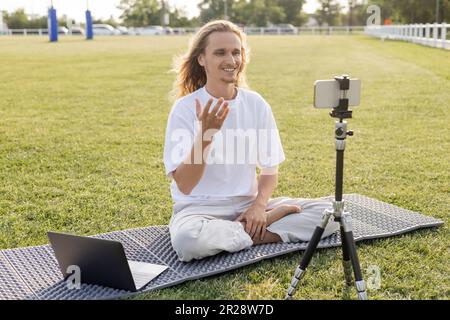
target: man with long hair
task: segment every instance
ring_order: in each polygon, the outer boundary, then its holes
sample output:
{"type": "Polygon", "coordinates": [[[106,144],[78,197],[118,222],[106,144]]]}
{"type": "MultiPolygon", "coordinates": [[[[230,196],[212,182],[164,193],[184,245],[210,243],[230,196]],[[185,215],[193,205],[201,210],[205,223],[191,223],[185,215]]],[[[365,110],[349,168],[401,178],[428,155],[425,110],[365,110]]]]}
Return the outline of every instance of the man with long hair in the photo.
{"type": "MultiPolygon", "coordinates": [[[[235,252],[261,243],[308,241],[321,218],[324,210],[330,207],[330,202],[315,199],[289,198],[285,197],[271,198],[278,180],[278,166],[285,158],[278,130],[270,105],[257,93],[249,89],[245,76],[245,68],[249,60],[249,51],[247,47],[245,34],[233,23],[222,19],[206,23],[192,38],[187,53],[176,60],[173,69],[177,75],[173,91],[176,99],[168,118],[164,150],[164,163],[167,176],[171,178],[171,193],[174,205],[169,227],[172,245],[181,261],[188,261],[214,255],[222,251],[235,252]],[[257,167],[261,171],[257,177],[257,167]]],[[[335,221],[327,225],[324,238],[336,231],[340,227],[335,221]]]]}

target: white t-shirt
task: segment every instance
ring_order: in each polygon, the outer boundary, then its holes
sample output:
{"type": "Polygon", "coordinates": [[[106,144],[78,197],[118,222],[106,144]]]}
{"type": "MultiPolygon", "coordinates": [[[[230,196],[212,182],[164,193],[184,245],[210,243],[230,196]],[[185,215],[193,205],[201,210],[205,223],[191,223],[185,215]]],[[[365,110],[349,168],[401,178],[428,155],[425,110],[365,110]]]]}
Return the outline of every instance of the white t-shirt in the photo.
{"type": "MultiPolygon", "coordinates": [[[[186,195],[181,192],[172,178],[171,185],[171,194],[174,202],[184,201],[225,200],[239,196],[257,196],[258,186],[256,168],[267,168],[274,167],[284,161],[285,157],[276,123],[270,106],[258,93],[238,87],[238,92],[234,100],[229,100],[229,112],[219,132],[214,134],[206,162],[204,174],[197,185],[193,188],[190,194],[186,195]]],[[[179,99],[174,103],[168,118],[164,150],[164,161],[166,176],[172,177],[172,173],[187,157],[191,151],[196,136],[200,129],[196,113],[196,97],[200,102],[203,109],[210,98],[214,99],[209,111],[211,112],[218,99],[210,95],[204,86],[194,92],[179,99]]],[[[197,156],[201,156],[200,151],[197,156]]]]}

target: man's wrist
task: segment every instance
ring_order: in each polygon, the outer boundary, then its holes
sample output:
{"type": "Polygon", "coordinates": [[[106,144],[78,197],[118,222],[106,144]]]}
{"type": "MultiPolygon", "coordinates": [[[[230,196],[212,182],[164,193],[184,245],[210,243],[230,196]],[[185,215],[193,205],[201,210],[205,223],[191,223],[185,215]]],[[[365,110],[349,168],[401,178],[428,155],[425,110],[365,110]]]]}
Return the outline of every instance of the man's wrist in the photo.
{"type": "Polygon", "coordinates": [[[263,199],[258,199],[258,198],[254,201],[253,206],[257,208],[261,208],[265,209],[267,205],[268,201],[266,201],[263,199]]]}
{"type": "Polygon", "coordinates": [[[205,139],[204,135],[199,133],[196,137],[196,143],[199,145],[201,145],[203,150],[207,148],[212,142],[212,139],[205,139]]]}

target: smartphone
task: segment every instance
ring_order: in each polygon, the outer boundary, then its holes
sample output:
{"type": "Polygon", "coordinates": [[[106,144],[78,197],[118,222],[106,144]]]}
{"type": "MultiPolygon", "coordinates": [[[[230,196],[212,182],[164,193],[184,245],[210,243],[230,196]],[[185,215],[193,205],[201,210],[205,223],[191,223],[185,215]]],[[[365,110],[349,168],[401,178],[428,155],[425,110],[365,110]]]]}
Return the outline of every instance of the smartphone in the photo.
{"type": "MultiPolygon", "coordinates": [[[[333,108],[339,106],[339,100],[341,97],[341,93],[338,80],[319,80],[315,81],[314,86],[314,108],[333,108]]],[[[361,81],[358,79],[350,79],[349,89],[347,92],[347,97],[349,100],[349,106],[355,106],[359,105],[360,101],[361,87],[361,81]]]]}

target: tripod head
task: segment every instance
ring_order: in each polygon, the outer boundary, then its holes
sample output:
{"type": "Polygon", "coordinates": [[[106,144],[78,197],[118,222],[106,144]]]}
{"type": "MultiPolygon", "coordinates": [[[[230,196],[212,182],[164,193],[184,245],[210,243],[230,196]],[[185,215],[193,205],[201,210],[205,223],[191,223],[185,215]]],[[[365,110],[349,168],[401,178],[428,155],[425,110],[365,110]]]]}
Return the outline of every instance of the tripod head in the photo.
{"type": "Polygon", "coordinates": [[[347,75],[335,76],[334,79],[324,80],[317,80],[314,84],[314,108],[330,108],[334,109],[330,112],[330,116],[341,120],[352,117],[352,112],[349,107],[354,106],[358,106],[360,102],[361,86],[361,81],[358,79],[352,79],[347,75]]]}
{"type": "Polygon", "coordinates": [[[350,88],[350,80],[348,75],[343,75],[341,76],[335,76],[334,78],[339,84],[340,95],[339,102],[338,106],[334,107],[332,111],[329,113],[331,117],[339,118],[341,123],[344,118],[352,118],[352,111],[348,110],[349,104],[349,100],[347,96],[348,91],[350,88]]]}

